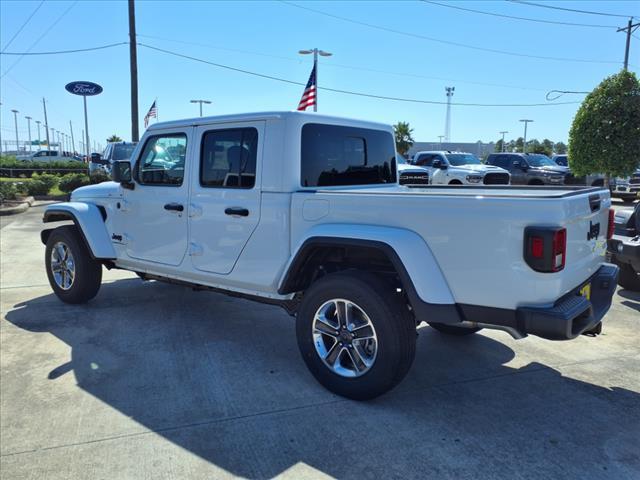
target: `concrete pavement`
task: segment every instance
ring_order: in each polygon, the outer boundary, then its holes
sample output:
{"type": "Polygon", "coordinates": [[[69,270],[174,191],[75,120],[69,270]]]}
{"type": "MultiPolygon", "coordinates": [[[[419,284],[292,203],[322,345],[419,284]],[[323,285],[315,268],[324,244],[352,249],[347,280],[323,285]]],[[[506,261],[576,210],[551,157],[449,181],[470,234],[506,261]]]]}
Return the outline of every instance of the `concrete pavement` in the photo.
{"type": "Polygon", "coordinates": [[[601,336],[554,343],[532,337],[517,342],[502,332],[485,332],[465,338],[450,338],[426,327],[420,329],[416,360],[407,378],[393,391],[375,401],[360,403],[336,397],[319,386],[307,371],[297,351],[293,320],[278,308],[155,282],[143,282],[129,272],[105,271],[103,287],[95,300],[84,306],[65,306],[50,292],[43,266],[44,247],[39,242],[41,207],[34,207],[26,214],[0,219],[1,294],[0,349],[0,471],[2,478],[107,478],[296,478],[551,478],[640,479],[640,295],[619,289],[601,336]]]}

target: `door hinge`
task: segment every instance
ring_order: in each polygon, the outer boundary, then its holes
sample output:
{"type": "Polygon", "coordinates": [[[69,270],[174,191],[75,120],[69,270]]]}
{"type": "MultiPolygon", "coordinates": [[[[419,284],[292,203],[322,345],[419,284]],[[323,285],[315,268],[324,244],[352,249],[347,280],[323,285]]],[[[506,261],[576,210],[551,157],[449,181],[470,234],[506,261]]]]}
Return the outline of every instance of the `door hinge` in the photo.
{"type": "Polygon", "coordinates": [[[203,250],[202,246],[196,243],[192,242],[190,242],[189,247],[189,255],[192,256],[202,256],[203,254],[203,250]]]}

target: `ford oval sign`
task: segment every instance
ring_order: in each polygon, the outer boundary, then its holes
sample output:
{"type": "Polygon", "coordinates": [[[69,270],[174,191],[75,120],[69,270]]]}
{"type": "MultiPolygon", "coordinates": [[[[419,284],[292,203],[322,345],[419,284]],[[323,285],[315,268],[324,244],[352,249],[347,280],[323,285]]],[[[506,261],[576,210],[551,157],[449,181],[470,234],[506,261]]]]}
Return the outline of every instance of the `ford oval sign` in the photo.
{"type": "Polygon", "coordinates": [[[64,87],[68,92],[76,95],[85,96],[91,96],[100,94],[104,90],[101,86],[95,83],[86,81],[77,81],[69,83],[64,87]]]}

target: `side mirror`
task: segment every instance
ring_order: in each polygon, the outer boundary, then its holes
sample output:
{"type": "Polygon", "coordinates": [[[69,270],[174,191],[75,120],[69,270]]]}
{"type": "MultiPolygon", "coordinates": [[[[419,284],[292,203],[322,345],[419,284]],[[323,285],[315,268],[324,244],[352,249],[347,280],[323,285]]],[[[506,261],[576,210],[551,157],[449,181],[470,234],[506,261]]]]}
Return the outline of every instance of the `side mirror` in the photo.
{"type": "Polygon", "coordinates": [[[119,161],[115,161],[112,168],[112,177],[114,181],[120,183],[124,188],[133,189],[134,185],[132,181],[131,167],[131,163],[128,161],[121,160],[119,161]]]}
{"type": "Polygon", "coordinates": [[[434,168],[443,169],[443,170],[448,168],[447,164],[445,163],[440,159],[435,159],[432,164],[432,165],[434,168]]]}

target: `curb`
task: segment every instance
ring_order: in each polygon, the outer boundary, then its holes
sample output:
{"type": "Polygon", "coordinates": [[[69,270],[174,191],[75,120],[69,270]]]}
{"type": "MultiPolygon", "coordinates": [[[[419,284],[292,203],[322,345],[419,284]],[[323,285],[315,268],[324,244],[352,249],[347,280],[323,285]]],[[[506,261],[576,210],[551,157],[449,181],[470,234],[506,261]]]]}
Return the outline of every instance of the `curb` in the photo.
{"type": "Polygon", "coordinates": [[[29,209],[30,205],[28,202],[24,202],[18,204],[14,206],[2,207],[0,209],[0,216],[4,216],[13,215],[26,212],[29,209]]]}

